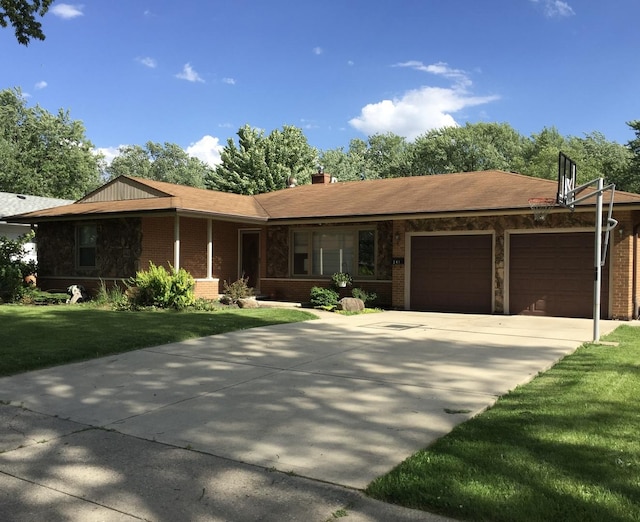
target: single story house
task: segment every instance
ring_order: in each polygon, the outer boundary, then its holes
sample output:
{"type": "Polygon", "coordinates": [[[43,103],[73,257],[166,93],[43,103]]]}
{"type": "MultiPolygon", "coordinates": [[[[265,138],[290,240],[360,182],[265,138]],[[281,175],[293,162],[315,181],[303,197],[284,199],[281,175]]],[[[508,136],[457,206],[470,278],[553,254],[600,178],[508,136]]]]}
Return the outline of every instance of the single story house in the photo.
{"type": "MultiPolygon", "coordinates": [[[[52,207],[71,204],[74,200],[44,197],[13,193],[4,192],[0,192],[0,236],[15,240],[27,233],[31,230],[30,225],[22,223],[9,223],[4,219],[9,216],[52,207]]],[[[35,240],[24,244],[25,261],[36,261],[37,256],[35,240]]]]}
{"type": "MultiPolygon", "coordinates": [[[[39,287],[60,289],[76,282],[95,289],[102,281],[113,285],[154,264],[187,269],[196,280],[196,292],[199,297],[216,298],[223,292],[223,281],[232,282],[245,275],[258,294],[274,299],[307,302],[312,286],[329,286],[332,273],[343,270],[353,275],[353,285],[378,295],[378,303],[399,309],[496,314],[531,314],[573,317],[593,316],[595,197],[579,204],[573,212],[557,206],[544,220],[535,220],[527,200],[534,197],[556,198],[557,182],[492,169],[488,171],[333,183],[330,174],[314,174],[312,183],[253,196],[225,193],[124,176],[113,180],[73,204],[14,216],[11,221],[38,225],[39,287]]],[[[638,228],[640,224],[640,194],[616,192],[613,216],[620,223],[612,234],[607,263],[602,270],[602,318],[632,319],[638,316],[638,228]]]]}

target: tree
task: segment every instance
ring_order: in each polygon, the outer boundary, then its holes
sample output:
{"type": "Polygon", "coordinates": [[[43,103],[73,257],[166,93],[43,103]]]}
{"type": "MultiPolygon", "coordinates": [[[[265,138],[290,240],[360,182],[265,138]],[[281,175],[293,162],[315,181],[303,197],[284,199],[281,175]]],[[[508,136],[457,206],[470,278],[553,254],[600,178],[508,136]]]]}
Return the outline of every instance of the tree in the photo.
{"type": "Polygon", "coordinates": [[[196,158],[191,157],[178,145],[165,142],[163,145],[149,141],[142,147],[138,145],[126,146],[119,149],[120,154],[112,160],[111,164],[105,169],[111,180],[121,175],[137,177],[201,188],[205,188],[205,179],[212,170],[206,163],[196,158]]]}
{"type": "Polygon", "coordinates": [[[618,179],[611,178],[611,181],[615,182],[620,189],[640,193],[640,120],[633,120],[626,123],[635,133],[635,138],[629,141],[626,146],[629,154],[629,159],[626,170],[622,173],[618,179]]]}
{"type": "Polygon", "coordinates": [[[408,176],[413,175],[412,166],[412,157],[413,147],[409,145],[404,137],[396,135],[392,133],[369,135],[368,142],[368,146],[365,154],[366,170],[366,177],[385,178],[390,178],[408,176]]]}
{"type": "Polygon", "coordinates": [[[335,176],[341,181],[358,180],[364,177],[368,179],[375,179],[408,176],[412,175],[412,162],[413,146],[406,142],[405,138],[391,133],[370,135],[366,142],[360,139],[351,139],[347,153],[343,148],[331,149],[323,152],[321,156],[321,162],[327,172],[335,176]]]}
{"type": "Polygon", "coordinates": [[[459,172],[467,172],[494,169],[509,171],[522,169],[522,155],[525,139],[514,129],[506,123],[483,123],[471,124],[467,123],[464,127],[447,127],[430,131],[416,139],[413,167],[413,171],[418,174],[433,174],[459,172]]]}
{"type": "Polygon", "coordinates": [[[342,147],[327,150],[322,152],[320,158],[320,163],[326,172],[334,176],[340,181],[348,181],[359,180],[365,175],[366,167],[365,156],[367,145],[362,139],[352,139],[350,143],[349,149],[346,153],[342,147]]]}
{"type": "Polygon", "coordinates": [[[27,0],[0,0],[0,26],[6,28],[9,23],[13,26],[17,41],[21,44],[27,46],[31,38],[35,38],[40,40],[44,40],[45,36],[42,31],[41,24],[35,18],[37,14],[41,17],[45,15],[53,0],[33,0],[30,2],[27,0]]]}
{"type": "Polygon", "coordinates": [[[102,156],[94,154],[94,146],[86,137],[83,122],[70,119],[69,112],[61,109],[54,115],[38,106],[26,107],[26,101],[19,89],[0,91],[0,190],[49,197],[77,199],[98,186],[101,181],[100,175],[102,156]]]}
{"type": "Polygon", "coordinates": [[[568,142],[558,131],[555,127],[547,128],[546,126],[540,133],[532,134],[525,144],[523,153],[524,165],[522,172],[527,175],[545,179],[557,179],[558,167],[558,153],[561,151],[570,156],[568,142]]]}
{"type": "Polygon", "coordinates": [[[282,131],[275,130],[265,137],[264,131],[245,125],[237,131],[238,145],[230,137],[221,154],[221,163],[207,176],[205,183],[208,188],[229,192],[252,195],[286,188],[290,179],[295,178],[298,184],[308,182],[317,162],[317,151],[309,145],[301,130],[292,126],[284,126],[282,131]]]}

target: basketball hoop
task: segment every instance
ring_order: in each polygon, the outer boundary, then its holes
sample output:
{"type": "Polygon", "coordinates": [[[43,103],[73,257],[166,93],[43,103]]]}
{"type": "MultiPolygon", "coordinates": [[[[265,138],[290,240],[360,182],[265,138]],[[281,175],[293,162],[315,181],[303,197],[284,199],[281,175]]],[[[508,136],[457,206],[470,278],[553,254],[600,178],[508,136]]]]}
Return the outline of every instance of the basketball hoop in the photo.
{"type": "Polygon", "coordinates": [[[556,199],[552,198],[530,198],[528,202],[534,214],[534,219],[537,221],[544,221],[550,210],[556,206],[556,199]]]}

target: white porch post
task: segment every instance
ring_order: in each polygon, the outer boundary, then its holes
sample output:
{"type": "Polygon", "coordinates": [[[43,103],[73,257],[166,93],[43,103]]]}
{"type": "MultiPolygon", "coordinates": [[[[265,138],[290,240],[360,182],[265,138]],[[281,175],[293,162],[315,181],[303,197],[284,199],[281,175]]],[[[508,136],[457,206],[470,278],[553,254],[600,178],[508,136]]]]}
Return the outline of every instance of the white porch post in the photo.
{"type": "Polygon", "coordinates": [[[212,234],[213,228],[212,219],[207,220],[207,276],[206,274],[207,279],[212,279],[212,267],[213,249],[212,234]]]}
{"type": "Polygon", "coordinates": [[[180,266],[180,218],[176,214],[174,222],[174,258],[173,265],[175,270],[179,270],[180,266]]]}

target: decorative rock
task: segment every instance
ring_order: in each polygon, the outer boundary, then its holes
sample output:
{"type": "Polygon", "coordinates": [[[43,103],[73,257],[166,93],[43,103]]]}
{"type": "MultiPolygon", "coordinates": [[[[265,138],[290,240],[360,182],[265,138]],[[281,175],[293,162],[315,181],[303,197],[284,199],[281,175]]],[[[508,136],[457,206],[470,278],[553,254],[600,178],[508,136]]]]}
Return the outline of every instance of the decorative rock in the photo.
{"type": "Polygon", "coordinates": [[[256,298],[254,297],[251,297],[247,298],[242,298],[238,299],[237,303],[239,308],[257,308],[260,306],[259,305],[256,298]]]}
{"type": "Polygon", "coordinates": [[[339,300],[338,308],[345,311],[358,312],[364,310],[365,308],[364,302],[360,299],[351,297],[346,297],[339,300]]]}

